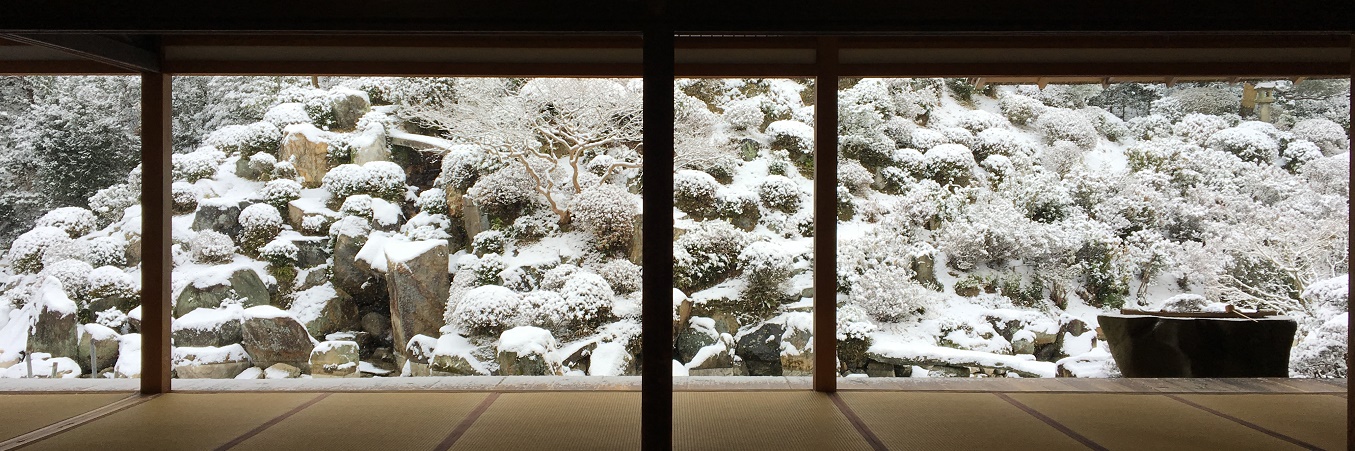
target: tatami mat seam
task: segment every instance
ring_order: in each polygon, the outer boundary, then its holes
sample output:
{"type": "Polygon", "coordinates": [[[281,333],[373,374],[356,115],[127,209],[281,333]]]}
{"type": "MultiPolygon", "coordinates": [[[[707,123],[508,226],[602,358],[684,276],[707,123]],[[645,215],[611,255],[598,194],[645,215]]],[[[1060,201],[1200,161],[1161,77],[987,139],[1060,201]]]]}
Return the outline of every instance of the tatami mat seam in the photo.
{"type": "Polygon", "coordinates": [[[849,421],[854,426],[858,432],[872,447],[876,451],[888,451],[888,447],[883,442],[837,393],[829,393],[830,398],[838,409],[849,421]]]}
{"type": "Polygon", "coordinates": [[[1239,424],[1257,431],[1310,450],[1322,450],[1323,448],[1317,446],[1287,435],[1265,428],[1261,426],[1212,408],[1194,402],[1175,395],[1163,395],[1167,397],[1187,405],[1204,411],[1239,424]]]}
{"type": "Polygon", "coordinates": [[[4,451],[22,448],[55,436],[126,409],[148,401],[161,395],[157,394],[144,396],[139,394],[135,394],[71,417],[0,443],[0,451],[4,451]]]}
{"type": "Polygon", "coordinates": [[[1048,416],[1020,402],[1004,393],[992,393],[992,394],[1045,423],[1086,446],[1091,449],[1099,451],[1108,451],[1108,449],[1089,438],[1077,432],[1048,416]]]}
{"type": "Polygon", "coordinates": [[[276,424],[298,413],[330,396],[333,393],[323,393],[311,400],[296,407],[291,410],[271,419],[267,422],[216,448],[216,451],[223,451],[228,450],[261,433],[276,424]]]}
{"type": "Polygon", "coordinates": [[[437,451],[446,451],[450,449],[490,407],[498,399],[500,392],[491,392],[477,407],[470,412],[467,416],[435,449],[437,451]]]}

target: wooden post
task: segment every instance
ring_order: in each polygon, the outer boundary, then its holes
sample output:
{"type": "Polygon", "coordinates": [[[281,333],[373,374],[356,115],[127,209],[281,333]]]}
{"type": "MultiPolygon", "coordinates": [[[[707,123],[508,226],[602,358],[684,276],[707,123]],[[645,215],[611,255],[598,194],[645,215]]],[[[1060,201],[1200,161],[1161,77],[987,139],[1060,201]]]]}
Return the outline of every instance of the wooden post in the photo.
{"type": "MultiPolygon", "coordinates": [[[[1350,74],[1352,83],[1351,87],[1350,110],[1352,127],[1348,131],[1348,137],[1352,138],[1352,142],[1355,143],[1355,133],[1350,132],[1355,129],[1355,34],[1351,34],[1350,43],[1350,74]]],[[[1347,402],[1347,444],[1355,444],[1355,406],[1347,402]]],[[[1353,360],[1348,352],[1347,359],[1347,369],[1351,368],[1353,360]]],[[[1348,239],[1348,254],[1355,250],[1355,245],[1351,245],[1348,239]]],[[[1355,206],[1348,203],[1349,213],[1355,213],[1355,206]]],[[[1355,342],[1348,334],[1348,349],[1355,342]]],[[[1355,282],[1355,278],[1348,274],[1348,283],[1355,282]]],[[[1353,392],[1348,384],[1347,388],[1348,396],[1353,392]]],[[[1351,315],[1348,310],[1348,323],[1351,315]]],[[[1355,190],[1351,190],[1350,194],[1355,194],[1355,190]]]]}
{"type": "Polygon", "coordinates": [[[837,37],[822,37],[819,43],[816,59],[815,152],[814,193],[814,262],[813,266],[814,292],[814,352],[813,387],[816,392],[836,392],[837,363],[836,354],[836,299],[837,189],[838,51],[837,37]]]}
{"type": "Polygon", "coordinates": [[[673,413],[672,386],[673,339],[672,335],[673,265],[672,230],[673,225],[674,121],[673,97],[675,70],[674,35],[665,0],[651,0],[648,4],[650,11],[644,34],[643,67],[643,230],[643,258],[642,317],[643,346],[642,393],[642,448],[648,451],[671,450],[673,413]]]}
{"type": "Polygon", "coordinates": [[[142,320],[141,327],[142,345],[141,394],[164,393],[170,391],[171,254],[171,225],[170,202],[172,137],[171,132],[171,75],[159,73],[143,73],[141,90],[142,196],[142,320]]]}

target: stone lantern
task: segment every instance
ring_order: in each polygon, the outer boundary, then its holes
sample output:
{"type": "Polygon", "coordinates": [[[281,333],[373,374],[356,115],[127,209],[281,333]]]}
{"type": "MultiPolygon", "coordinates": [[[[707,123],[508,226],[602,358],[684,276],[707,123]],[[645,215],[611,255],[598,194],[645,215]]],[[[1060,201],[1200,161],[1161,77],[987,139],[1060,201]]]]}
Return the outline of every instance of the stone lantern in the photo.
{"type": "Polygon", "coordinates": [[[1275,96],[1276,84],[1272,82],[1259,83],[1255,86],[1256,96],[1257,113],[1260,121],[1271,123],[1273,122],[1272,111],[1272,104],[1276,101],[1275,96]]]}

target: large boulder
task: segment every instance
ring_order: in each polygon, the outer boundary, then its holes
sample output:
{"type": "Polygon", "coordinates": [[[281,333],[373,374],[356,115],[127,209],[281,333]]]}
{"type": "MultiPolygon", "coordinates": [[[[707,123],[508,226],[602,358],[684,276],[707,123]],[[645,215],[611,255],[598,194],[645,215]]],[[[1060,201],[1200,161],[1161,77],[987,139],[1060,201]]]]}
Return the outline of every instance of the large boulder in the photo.
{"type": "Polygon", "coordinates": [[[814,354],[812,343],[813,335],[813,319],[812,314],[805,312],[793,312],[785,315],[786,331],[783,337],[783,349],[780,356],[783,376],[813,376],[814,354]]]}
{"type": "Polygon", "coordinates": [[[325,237],[309,237],[311,236],[299,237],[293,236],[288,240],[298,248],[298,252],[296,264],[297,268],[310,268],[327,263],[331,255],[330,244],[329,240],[325,237]]]}
{"type": "Polygon", "coordinates": [[[191,228],[196,231],[213,230],[238,239],[243,229],[238,220],[241,211],[246,205],[246,201],[214,198],[200,200],[197,209],[191,228]]]}
{"type": "Polygon", "coordinates": [[[466,338],[456,334],[446,334],[439,338],[433,352],[430,364],[431,374],[435,376],[488,375],[491,373],[484,364],[471,353],[477,348],[469,342],[466,338]]]}
{"type": "Polygon", "coordinates": [[[173,321],[171,329],[171,336],[176,346],[191,347],[220,347],[242,342],[243,337],[241,327],[241,309],[237,306],[232,305],[224,308],[198,308],[173,321]]]}
{"type": "Polygon", "coordinates": [[[720,342],[720,334],[715,331],[715,321],[709,318],[701,317],[692,317],[688,322],[688,327],[679,333],[676,340],[676,358],[682,362],[691,362],[703,348],[720,342]]]}
{"type": "Polygon", "coordinates": [[[351,298],[363,312],[385,310],[389,299],[385,279],[364,261],[357,258],[359,254],[366,245],[372,232],[370,226],[357,217],[348,217],[336,224],[333,252],[332,281],[335,289],[351,298]]]}
{"type": "Polygon", "coordinates": [[[1189,318],[1136,315],[1104,314],[1098,316],[1098,323],[1104,333],[1114,359],[1124,377],[1202,377],[1217,378],[1288,377],[1290,350],[1298,324],[1288,317],[1266,317],[1249,321],[1232,318],[1189,318]]]}
{"type": "Polygon", "coordinates": [[[368,97],[364,92],[345,87],[335,87],[328,92],[331,100],[330,106],[334,117],[334,128],[345,130],[353,129],[359,121],[370,109],[370,102],[368,97]]]}
{"type": "Polygon", "coordinates": [[[246,369],[252,366],[244,348],[237,343],[222,347],[177,347],[172,349],[171,355],[173,370],[176,377],[186,379],[233,379],[246,369]]]}
{"type": "Polygon", "coordinates": [[[783,376],[782,362],[780,357],[782,340],[785,333],[785,328],[782,324],[766,323],[753,330],[740,334],[737,338],[736,354],[741,358],[746,366],[748,375],[753,376],[783,376]]]}
{"type": "Polygon", "coordinates": [[[496,347],[497,351],[496,359],[500,367],[500,375],[510,376],[515,375],[558,375],[559,366],[558,362],[552,362],[549,357],[557,346],[557,342],[550,332],[544,329],[530,326],[520,326],[503,332],[496,347]]]}
{"type": "Polygon", "coordinates": [[[243,306],[250,307],[269,304],[271,297],[270,291],[256,271],[247,267],[238,267],[223,281],[214,274],[203,276],[185,286],[176,299],[173,313],[176,318],[181,317],[198,308],[218,308],[225,299],[243,299],[243,306]]]}
{"type": "Polygon", "coordinates": [[[79,360],[80,331],[77,316],[77,304],[66,295],[59,280],[54,277],[48,277],[41,284],[34,294],[31,302],[38,307],[38,313],[28,341],[28,353],[47,353],[54,357],[64,357],[79,360]]]}
{"type": "Polygon", "coordinates": [[[355,137],[350,142],[353,152],[353,164],[361,165],[372,161],[391,161],[392,155],[387,140],[385,127],[378,123],[370,123],[355,137]]]}
{"type": "Polygon", "coordinates": [[[328,226],[339,219],[341,215],[337,212],[327,207],[323,199],[312,197],[302,197],[302,198],[290,201],[287,205],[287,212],[286,219],[288,223],[294,230],[309,234],[322,233],[328,230],[328,226]]]}
{"type": "Polygon", "coordinates": [[[441,240],[410,242],[391,242],[384,247],[387,266],[386,279],[389,292],[393,339],[396,349],[404,349],[409,337],[419,334],[437,337],[439,329],[445,324],[443,316],[449,295],[448,258],[446,242],[441,240]]]}
{"type": "Polygon", "coordinates": [[[313,378],[352,378],[361,377],[358,368],[358,344],[353,341],[325,341],[318,344],[311,352],[309,361],[313,378]]]}
{"type": "Polygon", "coordinates": [[[310,124],[303,123],[288,125],[284,130],[285,135],[282,140],[279,161],[289,161],[293,164],[302,180],[302,185],[307,188],[316,188],[320,186],[324,176],[330,168],[328,133],[322,131],[310,124]]]}
{"type": "Polygon", "coordinates": [[[76,359],[87,374],[95,374],[112,367],[118,362],[121,337],[117,332],[110,328],[97,324],[85,324],[84,332],[80,337],[79,351],[80,357],[76,359]],[[94,355],[90,356],[92,350],[94,355]]]}
{"type": "Polygon", "coordinates": [[[358,324],[358,311],[356,305],[336,291],[331,284],[323,284],[318,286],[296,293],[289,310],[297,320],[303,323],[311,335],[317,339],[324,339],[325,336],[336,332],[352,330],[358,324]]]}
{"type": "Polygon", "coordinates": [[[265,305],[245,309],[242,331],[244,348],[256,366],[266,368],[277,363],[284,363],[304,370],[309,368],[310,354],[316,344],[302,324],[286,312],[275,307],[265,305]]]}

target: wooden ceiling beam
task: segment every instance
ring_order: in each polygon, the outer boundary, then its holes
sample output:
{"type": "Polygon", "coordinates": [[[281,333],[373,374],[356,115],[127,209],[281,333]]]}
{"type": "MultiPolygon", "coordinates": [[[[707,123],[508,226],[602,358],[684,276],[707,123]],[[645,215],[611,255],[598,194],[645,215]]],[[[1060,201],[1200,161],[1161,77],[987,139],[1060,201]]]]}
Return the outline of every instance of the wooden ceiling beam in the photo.
{"type": "Polygon", "coordinates": [[[0,36],[7,40],[56,50],[85,59],[136,72],[160,72],[160,64],[158,52],[104,36],[82,34],[8,34],[0,36]]]}

